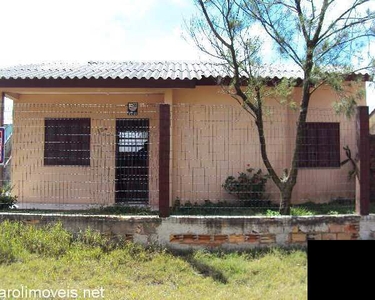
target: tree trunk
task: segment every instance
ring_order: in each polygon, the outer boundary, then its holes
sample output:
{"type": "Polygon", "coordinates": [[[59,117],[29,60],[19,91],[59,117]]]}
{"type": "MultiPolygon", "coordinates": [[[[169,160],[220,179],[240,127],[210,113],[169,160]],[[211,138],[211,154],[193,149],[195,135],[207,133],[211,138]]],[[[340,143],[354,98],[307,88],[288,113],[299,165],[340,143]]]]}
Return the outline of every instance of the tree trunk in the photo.
{"type": "Polygon", "coordinates": [[[289,186],[282,190],[281,191],[281,197],[279,211],[281,215],[290,215],[291,198],[292,194],[293,186],[289,186]]]}
{"type": "Polygon", "coordinates": [[[307,61],[305,66],[305,70],[304,79],[302,90],[302,97],[300,107],[300,111],[297,123],[297,130],[295,140],[295,146],[292,160],[292,164],[287,181],[283,184],[286,184],[280,188],[281,195],[281,199],[279,211],[282,215],[286,215],[290,214],[290,209],[292,192],[295,185],[297,181],[298,171],[298,167],[299,155],[301,147],[301,141],[304,134],[304,130],[306,122],[309,105],[310,97],[310,89],[311,73],[313,62],[312,50],[310,48],[307,55],[307,61]]]}

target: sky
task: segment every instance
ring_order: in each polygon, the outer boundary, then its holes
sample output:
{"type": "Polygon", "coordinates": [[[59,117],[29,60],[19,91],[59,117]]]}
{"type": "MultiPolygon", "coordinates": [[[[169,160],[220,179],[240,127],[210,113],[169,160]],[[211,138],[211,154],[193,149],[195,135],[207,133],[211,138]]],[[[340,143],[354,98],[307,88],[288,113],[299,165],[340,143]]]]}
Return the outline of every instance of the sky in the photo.
{"type": "Polygon", "coordinates": [[[0,57],[0,66],[52,60],[74,61],[107,60],[198,60],[200,55],[195,47],[181,38],[184,19],[189,19],[195,9],[192,0],[90,0],[66,0],[62,1],[40,0],[0,0],[0,8],[1,14],[0,23],[3,44],[0,57]]]}
{"type": "MultiPolygon", "coordinates": [[[[2,37],[2,44],[0,50],[0,67],[48,61],[68,61],[77,62],[95,60],[114,60],[118,61],[133,60],[205,60],[208,59],[197,50],[195,46],[182,38],[184,31],[184,20],[190,19],[195,11],[193,0],[68,0],[61,1],[41,0],[0,0],[0,29],[2,37]]],[[[371,108],[375,108],[375,89],[368,89],[371,108]]]]}

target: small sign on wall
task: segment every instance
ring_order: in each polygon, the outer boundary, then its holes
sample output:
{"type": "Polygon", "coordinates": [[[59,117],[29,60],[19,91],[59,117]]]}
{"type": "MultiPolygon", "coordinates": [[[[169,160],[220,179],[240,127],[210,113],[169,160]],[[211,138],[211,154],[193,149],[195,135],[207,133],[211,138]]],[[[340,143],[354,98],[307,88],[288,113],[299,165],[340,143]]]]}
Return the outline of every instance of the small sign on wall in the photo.
{"type": "Polygon", "coordinates": [[[5,129],[4,127],[0,127],[0,165],[2,165],[4,164],[5,150],[5,145],[4,147],[5,139],[5,129]]]}
{"type": "Polygon", "coordinates": [[[139,107],[138,102],[129,102],[128,105],[128,109],[127,114],[131,116],[135,116],[138,115],[138,109],[139,107]]]}

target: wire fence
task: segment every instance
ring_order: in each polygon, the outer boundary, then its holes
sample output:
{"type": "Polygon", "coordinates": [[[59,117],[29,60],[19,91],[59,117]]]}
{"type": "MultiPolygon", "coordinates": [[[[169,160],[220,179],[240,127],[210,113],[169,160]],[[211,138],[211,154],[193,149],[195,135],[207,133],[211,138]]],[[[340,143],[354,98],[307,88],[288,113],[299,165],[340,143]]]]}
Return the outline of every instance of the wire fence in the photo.
{"type": "MultiPolygon", "coordinates": [[[[156,103],[139,103],[137,111],[132,111],[127,104],[16,103],[13,107],[13,131],[6,145],[8,154],[3,181],[12,186],[12,194],[17,196],[19,208],[57,209],[82,209],[115,205],[134,206],[146,206],[157,211],[159,205],[160,127],[160,105],[156,103]]],[[[263,162],[257,127],[252,116],[237,105],[213,105],[177,104],[170,107],[170,162],[169,183],[172,212],[176,214],[244,214],[272,213],[277,210],[280,194],[263,162]]],[[[350,161],[344,165],[339,164],[350,156],[354,159],[357,152],[355,120],[336,115],[331,108],[312,108],[308,112],[308,121],[301,141],[302,145],[298,157],[298,175],[291,199],[297,213],[306,208],[326,213],[349,212],[354,209],[355,185],[350,161]]],[[[279,177],[286,177],[290,168],[295,146],[296,125],[298,113],[285,107],[265,107],[264,133],[268,158],[279,177]]]]}
{"type": "MultiPolygon", "coordinates": [[[[257,128],[253,118],[240,107],[221,105],[179,105],[173,107],[173,135],[175,139],[173,145],[173,199],[177,200],[177,213],[205,212],[226,213],[230,212],[248,214],[263,212],[277,207],[281,194],[269,176],[263,162],[257,128]]],[[[309,203],[309,210],[319,209],[334,213],[338,208],[342,211],[354,210],[355,182],[353,177],[349,178],[352,168],[349,163],[341,167],[339,163],[347,158],[344,147],[350,150],[354,158],[357,150],[354,118],[350,120],[335,114],[331,108],[310,108],[307,125],[299,155],[299,169],[297,183],[293,190],[292,204],[309,203]],[[311,203],[330,203],[319,207],[311,203]]],[[[286,108],[267,107],[265,111],[264,126],[268,158],[280,178],[290,168],[295,146],[296,124],[298,113],[286,108]]]]}

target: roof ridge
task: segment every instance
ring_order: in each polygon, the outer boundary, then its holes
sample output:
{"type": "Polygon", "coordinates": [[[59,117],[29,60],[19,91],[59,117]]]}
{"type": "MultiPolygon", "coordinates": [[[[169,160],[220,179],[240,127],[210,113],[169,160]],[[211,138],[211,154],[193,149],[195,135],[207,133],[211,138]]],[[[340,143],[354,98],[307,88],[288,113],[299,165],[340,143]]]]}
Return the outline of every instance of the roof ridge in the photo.
{"type": "Polygon", "coordinates": [[[47,60],[45,61],[25,63],[16,64],[12,66],[8,66],[0,67],[0,71],[1,70],[12,68],[37,67],[56,65],[70,65],[77,66],[81,65],[108,64],[144,64],[149,63],[160,64],[195,64],[204,65],[208,64],[213,65],[219,65],[220,63],[212,61],[188,60],[94,60],[80,61],[58,60],[47,60]]]}

